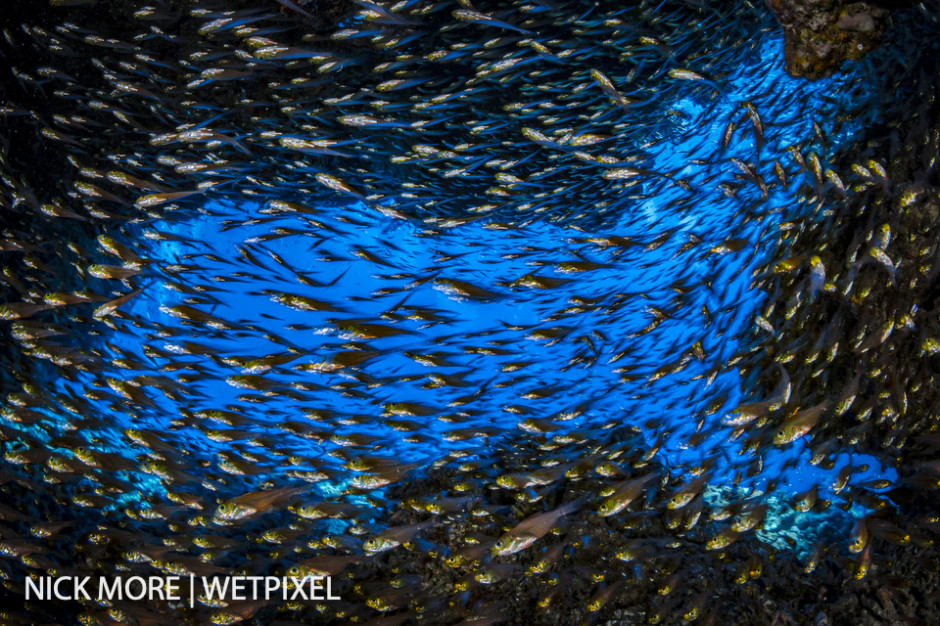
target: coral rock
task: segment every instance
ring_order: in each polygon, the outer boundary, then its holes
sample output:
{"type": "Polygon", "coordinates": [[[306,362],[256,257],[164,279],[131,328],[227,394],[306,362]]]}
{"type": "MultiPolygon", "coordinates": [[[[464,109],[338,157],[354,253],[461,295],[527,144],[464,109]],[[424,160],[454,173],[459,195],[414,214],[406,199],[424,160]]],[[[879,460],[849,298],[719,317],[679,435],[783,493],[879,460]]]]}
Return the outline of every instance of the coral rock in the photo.
{"type": "Polygon", "coordinates": [[[766,0],[784,30],[786,70],[792,75],[813,79],[822,78],[831,74],[846,60],[857,60],[879,45],[883,33],[889,22],[890,9],[881,3],[863,2],[845,3],[822,0],[766,0]]]}

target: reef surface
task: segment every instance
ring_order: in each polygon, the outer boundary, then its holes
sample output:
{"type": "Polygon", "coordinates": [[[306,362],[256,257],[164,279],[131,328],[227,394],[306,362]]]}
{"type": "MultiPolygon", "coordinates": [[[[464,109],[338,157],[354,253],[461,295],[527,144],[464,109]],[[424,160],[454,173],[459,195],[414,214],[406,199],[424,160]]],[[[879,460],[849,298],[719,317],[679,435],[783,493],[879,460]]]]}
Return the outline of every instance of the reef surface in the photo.
{"type": "Polygon", "coordinates": [[[828,75],[837,70],[846,61],[859,59],[880,44],[885,31],[890,27],[890,11],[914,6],[915,2],[904,0],[885,0],[866,2],[844,2],[837,0],[766,0],[768,6],[772,9],[783,29],[785,40],[785,59],[787,70],[791,75],[815,79],[828,75]]]}

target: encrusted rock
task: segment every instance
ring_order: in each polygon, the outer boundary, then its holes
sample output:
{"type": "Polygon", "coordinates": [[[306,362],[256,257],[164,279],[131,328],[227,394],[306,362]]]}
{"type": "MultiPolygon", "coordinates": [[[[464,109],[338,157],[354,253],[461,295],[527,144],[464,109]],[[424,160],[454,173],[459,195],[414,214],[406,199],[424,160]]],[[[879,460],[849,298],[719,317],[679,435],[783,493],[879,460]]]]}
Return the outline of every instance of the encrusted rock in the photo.
{"type": "Polygon", "coordinates": [[[890,9],[905,3],[894,3],[890,6],[874,2],[859,2],[849,3],[826,0],[766,0],[784,29],[786,70],[792,75],[813,79],[822,78],[831,74],[846,60],[857,60],[879,45],[884,31],[889,23],[890,9]]]}

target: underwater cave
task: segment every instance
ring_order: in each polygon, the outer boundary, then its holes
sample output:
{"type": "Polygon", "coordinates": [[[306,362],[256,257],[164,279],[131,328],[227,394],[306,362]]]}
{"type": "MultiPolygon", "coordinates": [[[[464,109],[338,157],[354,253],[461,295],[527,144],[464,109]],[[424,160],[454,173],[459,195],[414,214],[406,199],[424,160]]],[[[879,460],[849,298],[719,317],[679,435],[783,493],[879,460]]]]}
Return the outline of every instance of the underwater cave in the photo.
{"type": "Polygon", "coordinates": [[[811,3],[817,15],[744,1],[422,0],[55,0],[42,4],[13,0],[0,27],[0,329],[4,341],[0,419],[0,620],[5,624],[876,624],[931,624],[940,622],[940,459],[939,239],[940,25],[937,3],[811,3]],[[47,594],[53,580],[126,581],[125,596],[47,594]],[[240,576],[294,583],[289,594],[217,593],[240,576]],[[134,592],[131,580],[180,581],[180,598],[134,592]],[[331,597],[306,597],[298,580],[327,576],[331,597]]]}

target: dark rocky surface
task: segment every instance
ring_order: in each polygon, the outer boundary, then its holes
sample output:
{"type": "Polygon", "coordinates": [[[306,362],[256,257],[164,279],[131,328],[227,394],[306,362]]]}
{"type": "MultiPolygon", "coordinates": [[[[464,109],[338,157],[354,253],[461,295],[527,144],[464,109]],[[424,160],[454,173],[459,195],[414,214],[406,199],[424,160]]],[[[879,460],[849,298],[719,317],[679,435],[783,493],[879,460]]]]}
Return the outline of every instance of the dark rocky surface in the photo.
{"type": "Polygon", "coordinates": [[[787,70],[791,75],[815,79],[832,74],[847,60],[857,60],[879,45],[885,31],[890,25],[891,10],[912,6],[914,2],[900,1],[843,2],[838,0],[766,0],[783,28],[785,39],[785,58],[787,70]]]}

